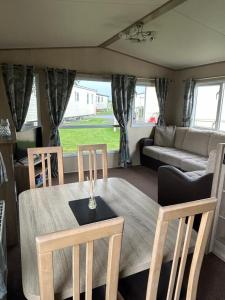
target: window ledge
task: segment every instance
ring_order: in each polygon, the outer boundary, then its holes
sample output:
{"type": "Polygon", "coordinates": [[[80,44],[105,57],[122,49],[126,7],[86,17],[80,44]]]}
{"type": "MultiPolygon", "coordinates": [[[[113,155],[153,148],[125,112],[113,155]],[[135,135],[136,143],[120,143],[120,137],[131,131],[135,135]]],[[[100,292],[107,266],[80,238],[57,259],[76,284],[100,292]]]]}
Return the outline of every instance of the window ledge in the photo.
{"type": "MultiPolygon", "coordinates": [[[[71,153],[73,152],[69,153],[65,153],[64,152],[63,157],[77,157],[78,156],[77,152],[71,153]]],[[[106,152],[108,153],[106,154],[118,154],[119,152],[119,150],[111,150],[106,152]]],[[[84,156],[88,156],[88,154],[84,154],[84,156]]],[[[98,151],[97,154],[98,156],[98,151]]]]}
{"type": "Polygon", "coordinates": [[[219,133],[223,133],[224,135],[225,131],[217,129],[207,128],[203,127],[191,126],[191,128],[204,131],[207,131],[219,133]]]}
{"type": "Polygon", "coordinates": [[[150,127],[154,127],[157,125],[155,124],[151,124],[145,123],[147,124],[132,124],[131,127],[133,128],[137,128],[150,127]]]}

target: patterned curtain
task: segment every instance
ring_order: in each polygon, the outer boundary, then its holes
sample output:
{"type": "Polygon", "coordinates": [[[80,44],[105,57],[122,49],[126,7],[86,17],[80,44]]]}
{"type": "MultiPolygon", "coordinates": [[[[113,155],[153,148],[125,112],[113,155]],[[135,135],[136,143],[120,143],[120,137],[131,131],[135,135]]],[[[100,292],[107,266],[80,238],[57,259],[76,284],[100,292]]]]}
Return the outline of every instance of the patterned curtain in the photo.
{"type": "Polygon", "coordinates": [[[165,126],[166,125],[165,118],[165,109],[166,99],[168,91],[168,86],[169,80],[165,78],[156,78],[155,81],[156,92],[158,100],[159,108],[159,115],[157,125],[161,126],[165,126]]]}
{"type": "Polygon", "coordinates": [[[196,83],[193,79],[189,79],[185,81],[184,97],[183,116],[183,121],[182,123],[183,127],[191,127],[193,109],[194,103],[194,91],[196,83]]]}
{"type": "Polygon", "coordinates": [[[1,152],[0,153],[0,185],[3,183],[8,181],[6,170],[6,169],[3,159],[1,152]]]}
{"type": "Polygon", "coordinates": [[[131,163],[130,155],[129,151],[128,136],[127,128],[128,122],[130,118],[132,105],[134,99],[135,93],[136,77],[132,76],[122,75],[112,75],[112,102],[114,114],[119,124],[120,128],[120,139],[119,162],[119,166],[127,168],[131,163]]]}
{"type": "MultiPolygon", "coordinates": [[[[63,118],[70,96],[73,85],[75,80],[76,72],[71,70],[61,69],[46,68],[46,83],[47,81],[46,87],[48,99],[49,112],[50,116],[51,124],[51,129],[50,140],[49,142],[50,146],[60,146],[60,138],[58,128],[63,118]]],[[[55,178],[58,174],[58,169],[56,157],[54,154],[52,157],[52,174],[55,178]]]]}
{"type": "Polygon", "coordinates": [[[2,66],[2,70],[5,87],[12,116],[13,121],[17,132],[21,130],[26,118],[27,113],[30,101],[31,94],[32,90],[34,75],[34,66],[14,65],[5,64],[2,66]]]}

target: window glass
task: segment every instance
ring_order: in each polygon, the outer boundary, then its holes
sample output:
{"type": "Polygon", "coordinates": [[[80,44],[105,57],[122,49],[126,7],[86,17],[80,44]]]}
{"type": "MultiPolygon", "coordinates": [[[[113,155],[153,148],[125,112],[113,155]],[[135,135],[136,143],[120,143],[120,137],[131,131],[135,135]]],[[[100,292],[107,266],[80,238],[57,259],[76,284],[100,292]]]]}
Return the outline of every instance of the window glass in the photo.
{"type": "MultiPolygon", "coordinates": [[[[222,106],[221,113],[220,125],[220,129],[221,131],[225,131],[225,100],[223,96],[223,99],[221,105],[222,106]]],[[[224,95],[224,93],[222,94],[224,95]]]]}
{"type": "Polygon", "coordinates": [[[195,127],[199,127],[212,129],[216,129],[217,123],[217,113],[219,97],[220,86],[219,84],[217,85],[211,85],[197,86],[195,93],[195,104],[194,125],[195,127]]]}
{"type": "Polygon", "coordinates": [[[120,130],[117,122],[114,116],[112,108],[111,86],[111,82],[107,81],[97,81],[93,80],[89,81],[83,80],[75,81],[63,120],[60,127],[60,135],[61,143],[65,152],[73,152],[77,150],[77,145],[82,144],[106,143],[108,147],[108,150],[118,150],[119,148],[120,130]],[[75,102],[73,101],[75,93],[79,93],[79,102],[75,102]]]}
{"type": "Polygon", "coordinates": [[[159,114],[159,110],[158,101],[156,93],[155,86],[151,85],[141,85],[137,84],[136,87],[134,104],[133,108],[132,121],[134,125],[155,124],[157,123],[159,114]]]}

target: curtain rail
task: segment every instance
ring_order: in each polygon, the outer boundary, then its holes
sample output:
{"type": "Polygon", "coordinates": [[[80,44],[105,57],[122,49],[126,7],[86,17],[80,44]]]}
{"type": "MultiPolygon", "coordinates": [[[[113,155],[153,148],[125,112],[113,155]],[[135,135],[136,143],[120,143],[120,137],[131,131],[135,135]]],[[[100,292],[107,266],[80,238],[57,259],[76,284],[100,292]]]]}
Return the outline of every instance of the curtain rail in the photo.
{"type": "MultiPolygon", "coordinates": [[[[220,75],[222,76],[216,76],[208,77],[196,78],[192,78],[196,81],[201,81],[214,80],[225,79],[225,75],[220,75]]],[[[188,78],[182,81],[185,82],[189,79],[191,78],[188,78]]]]}
{"type": "MultiPolygon", "coordinates": [[[[87,73],[79,71],[76,71],[76,79],[74,80],[91,79],[98,78],[104,81],[105,79],[106,81],[110,80],[112,75],[116,73],[105,73],[101,74],[97,73],[87,73]]],[[[137,81],[148,81],[153,82],[157,76],[153,77],[155,78],[141,77],[137,77],[137,81]]],[[[44,67],[34,66],[34,68],[36,70],[43,70],[46,68],[44,67]]],[[[23,64],[12,64],[15,68],[18,66],[23,66],[23,64]]],[[[65,67],[56,67],[56,69],[68,69],[65,67]]],[[[0,64],[0,68],[8,64],[6,63],[2,64],[0,64]]],[[[175,81],[170,79],[169,81],[170,83],[174,83],[175,81]]],[[[29,67],[32,68],[33,66],[29,65],[24,65],[29,68],[29,67]]],[[[52,68],[54,67],[50,67],[48,68],[52,68]]],[[[132,76],[131,74],[130,76],[132,76]]],[[[129,78],[129,75],[128,76],[129,78]]]]}

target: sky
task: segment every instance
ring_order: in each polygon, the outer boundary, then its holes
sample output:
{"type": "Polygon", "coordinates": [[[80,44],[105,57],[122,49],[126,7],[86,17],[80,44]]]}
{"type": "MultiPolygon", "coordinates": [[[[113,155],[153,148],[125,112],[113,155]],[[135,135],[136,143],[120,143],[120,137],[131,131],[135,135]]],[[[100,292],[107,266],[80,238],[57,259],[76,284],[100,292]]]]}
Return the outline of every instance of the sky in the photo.
{"type": "Polygon", "coordinates": [[[75,82],[84,87],[85,87],[97,90],[98,93],[109,96],[110,100],[112,98],[111,93],[111,82],[107,82],[93,81],[88,81],[80,80],[75,82]]]}
{"type": "MultiPolygon", "coordinates": [[[[111,82],[92,81],[90,81],[80,80],[78,81],[77,79],[76,83],[84,87],[86,87],[97,90],[98,93],[109,96],[109,100],[110,99],[112,98],[111,93],[111,82]]],[[[136,86],[136,92],[139,93],[144,93],[145,91],[145,87],[143,86],[136,86]]]]}

